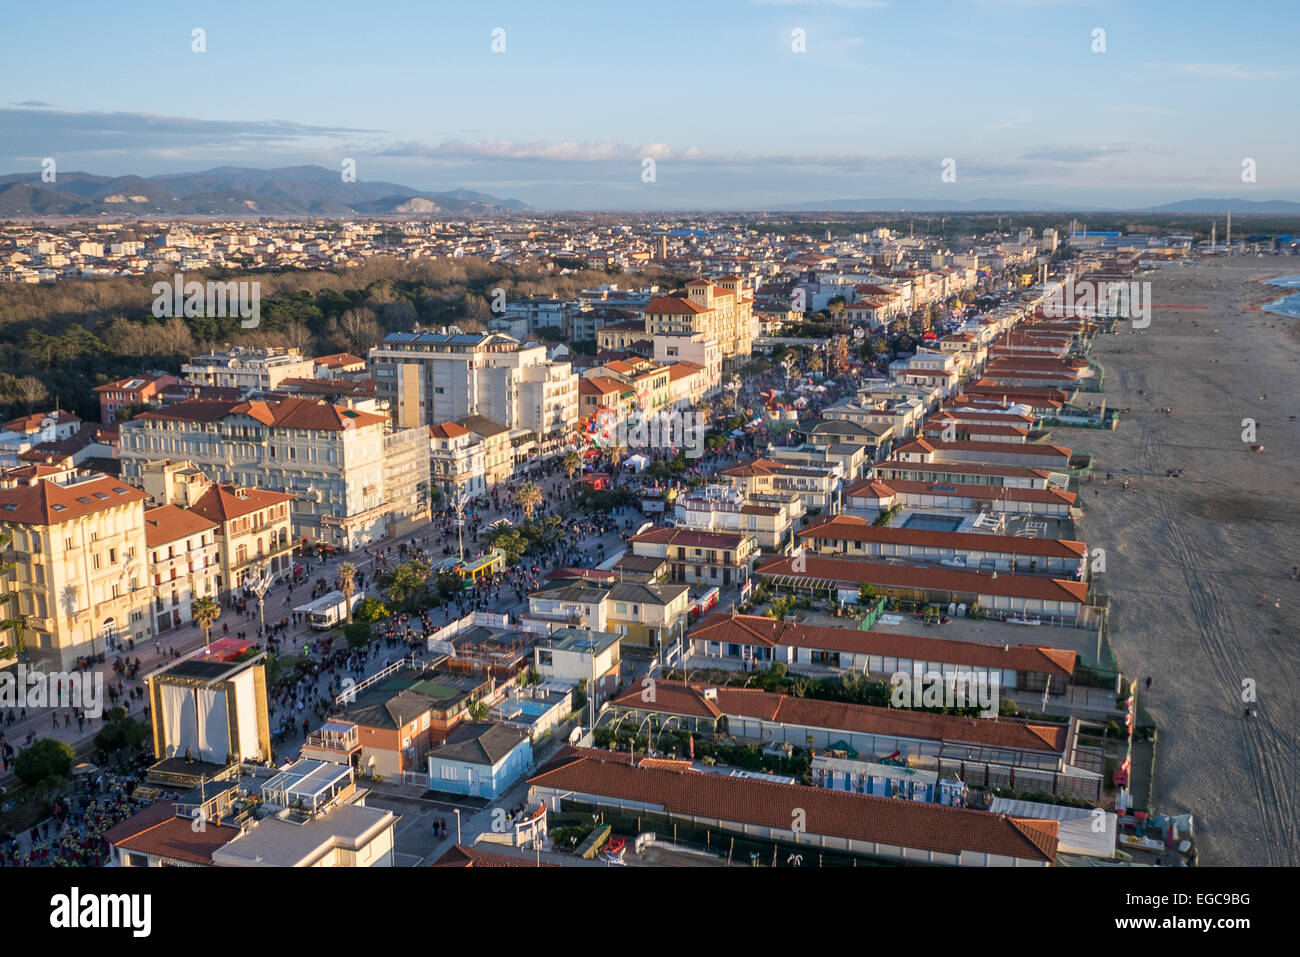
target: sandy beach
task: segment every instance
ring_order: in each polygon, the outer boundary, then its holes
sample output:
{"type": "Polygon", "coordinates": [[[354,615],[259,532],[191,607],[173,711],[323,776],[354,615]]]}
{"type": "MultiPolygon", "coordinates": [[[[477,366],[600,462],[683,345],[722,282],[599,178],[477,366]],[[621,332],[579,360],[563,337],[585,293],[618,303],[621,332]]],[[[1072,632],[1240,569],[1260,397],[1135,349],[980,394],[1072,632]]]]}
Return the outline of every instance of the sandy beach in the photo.
{"type": "Polygon", "coordinates": [[[1109,407],[1131,408],[1114,433],[1058,429],[1052,439],[1098,456],[1093,483],[1081,486],[1085,510],[1079,537],[1107,551],[1107,573],[1097,576],[1097,587],[1112,599],[1111,642],[1124,673],[1139,678],[1139,705],[1158,726],[1154,806],[1164,812],[1196,814],[1200,865],[1300,865],[1300,827],[1296,805],[1300,750],[1300,666],[1300,585],[1290,574],[1300,562],[1296,497],[1300,479],[1300,320],[1250,309],[1286,293],[1262,282],[1299,271],[1293,259],[1248,257],[1191,268],[1172,266],[1148,275],[1155,307],[1148,329],[1098,337],[1091,354],[1105,369],[1105,397],[1109,407]],[[1262,454],[1243,441],[1243,419],[1254,419],[1262,454]],[[1244,717],[1244,681],[1256,685],[1255,717],[1244,717]],[[1119,486],[1130,477],[1137,490],[1125,492],[1119,486]],[[1186,469],[1180,478],[1166,477],[1170,468],[1186,469]],[[1211,308],[1160,308],[1162,303],[1211,308]],[[1150,692],[1140,683],[1152,676],[1150,692]]]}

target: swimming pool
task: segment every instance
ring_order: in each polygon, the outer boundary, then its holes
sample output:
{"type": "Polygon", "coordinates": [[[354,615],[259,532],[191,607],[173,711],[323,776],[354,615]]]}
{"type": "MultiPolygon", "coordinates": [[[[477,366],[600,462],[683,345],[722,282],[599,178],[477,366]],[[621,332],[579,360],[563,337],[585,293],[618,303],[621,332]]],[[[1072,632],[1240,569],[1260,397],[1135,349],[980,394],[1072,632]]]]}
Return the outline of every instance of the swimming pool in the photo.
{"type": "Polygon", "coordinates": [[[956,531],[963,522],[963,518],[943,515],[927,515],[911,514],[901,527],[917,530],[926,530],[950,532],[956,531]]]}

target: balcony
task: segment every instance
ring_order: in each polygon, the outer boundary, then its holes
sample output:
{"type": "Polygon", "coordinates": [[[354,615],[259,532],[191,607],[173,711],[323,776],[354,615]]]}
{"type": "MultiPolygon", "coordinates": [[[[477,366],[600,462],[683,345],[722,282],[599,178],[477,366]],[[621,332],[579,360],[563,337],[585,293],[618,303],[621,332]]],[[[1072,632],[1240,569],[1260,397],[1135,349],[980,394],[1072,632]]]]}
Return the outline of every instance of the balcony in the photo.
{"type": "Polygon", "coordinates": [[[359,731],[356,725],[330,721],[308,736],[304,744],[304,749],[309,748],[341,755],[350,755],[360,751],[359,731]]]}

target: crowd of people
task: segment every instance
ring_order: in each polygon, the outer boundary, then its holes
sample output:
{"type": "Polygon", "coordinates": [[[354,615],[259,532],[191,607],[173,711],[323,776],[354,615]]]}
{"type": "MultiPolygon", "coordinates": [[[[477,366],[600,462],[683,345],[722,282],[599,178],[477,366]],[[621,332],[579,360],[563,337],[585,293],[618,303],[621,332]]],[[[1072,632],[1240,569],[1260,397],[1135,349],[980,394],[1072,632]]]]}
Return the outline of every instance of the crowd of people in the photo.
{"type": "Polygon", "coordinates": [[[109,831],[151,804],[151,799],[128,797],[135,785],[135,777],[122,780],[110,775],[101,775],[91,779],[84,779],[77,786],[81,793],[62,796],[54,801],[50,817],[30,828],[26,833],[0,840],[0,867],[98,867],[107,864],[111,850],[107,837],[109,831]]]}

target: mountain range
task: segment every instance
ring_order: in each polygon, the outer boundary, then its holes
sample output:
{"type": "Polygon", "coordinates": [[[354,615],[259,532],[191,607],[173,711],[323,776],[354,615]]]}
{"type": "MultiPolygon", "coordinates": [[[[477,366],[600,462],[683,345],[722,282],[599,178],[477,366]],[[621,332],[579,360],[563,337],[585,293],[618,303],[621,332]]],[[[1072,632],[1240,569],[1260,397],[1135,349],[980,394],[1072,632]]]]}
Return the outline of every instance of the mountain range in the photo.
{"type": "Polygon", "coordinates": [[[526,203],[462,189],[440,192],[421,191],[390,182],[343,182],[340,173],[317,165],[270,169],[220,167],[197,173],[110,177],[81,172],[58,172],[54,182],[43,183],[40,172],[0,175],[0,217],[198,216],[249,217],[428,215],[472,216],[530,211],[526,203]]]}
{"type": "Polygon", "coordinates": [[[912,198],[876,198],[872,199],[846,199],[782,205],[774,210],[784,212],[921,212],[927,213],[1068,212],[1199,213],[1225,213],[1229,211],[1242,214],[1300,214],[1300,203],[1282,200],[1253,201],[1238,199],[1190,199],[1149,207],[1113,207],[1086,205],[1072,205],[1035,201],[1004,199],[947,200],[912,198]]]}

